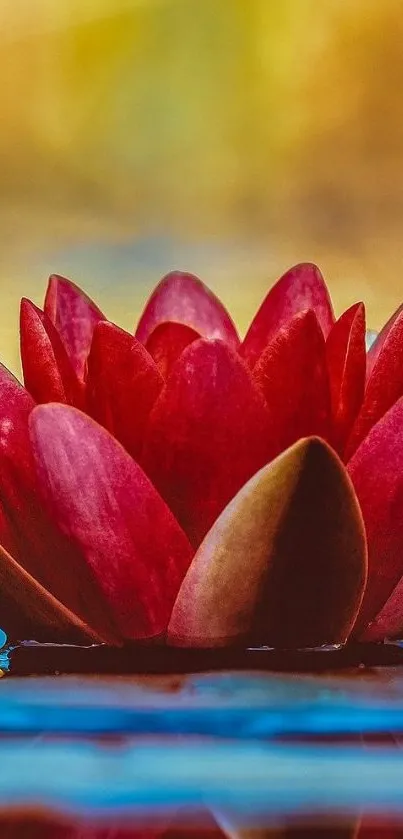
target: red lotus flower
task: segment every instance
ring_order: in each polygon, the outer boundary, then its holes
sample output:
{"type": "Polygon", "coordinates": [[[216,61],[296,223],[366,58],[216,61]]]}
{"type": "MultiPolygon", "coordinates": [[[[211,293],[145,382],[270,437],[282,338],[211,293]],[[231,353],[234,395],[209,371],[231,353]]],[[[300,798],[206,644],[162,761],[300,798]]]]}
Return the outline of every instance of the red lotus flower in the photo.
{"type": "Polygon", "coordinates": [[[106,320],[95,304],[67,279],[51,277],[43,311],[24,299],[21,309],[21,350],[25,389],[4,367],[1,372],[0,447],[0,622],[14,638],[28,635],[41,639],[102,640],[112,643],[163,636],[175,644],[218,646],[241,640],[290,648],[343,642],[350,636],[375,640],[398,636],[403,630],[403,311],[394,315],[365,356],[365,307],[357,303],[335,321],[326,285],[317,267],[307,264],[290,269],[269,292],[242,343],[226,310],[213,294],[192,274],[172,273],[163,279],[148,301],[134,337],[106,320]]]}

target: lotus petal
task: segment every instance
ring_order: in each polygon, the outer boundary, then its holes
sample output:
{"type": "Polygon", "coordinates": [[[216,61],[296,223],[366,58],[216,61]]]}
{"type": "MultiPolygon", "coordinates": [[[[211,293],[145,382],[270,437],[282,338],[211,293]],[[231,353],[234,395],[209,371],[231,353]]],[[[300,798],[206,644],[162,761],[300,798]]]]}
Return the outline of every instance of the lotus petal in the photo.
{"type": "Polygon", "coordinates": [[[248,370],[237,354],[222,342],[200,339],[186,348],[172,370],[171,374],[152,411],[146,434],[142,462],[147,473],[171,508],[193,544],[198,544],[223,508],[250,476],[268,460],[270,441],[268,437],[268,414],[262,395],[254,383],[248,370]]]}
{"type": "Polygon", "coordinates": [[[58,330],[74,370],[81,380],[85,379],[86,364],[95,325],[100,320],[105,320],[105,317],[96,305],[82,290],[69,280],[57,275],[52,275],[49,280],[44,307],[44,311],[58,330]]]}
{"type": "Polygon", "coordinates": [[[16,534],[15,533],[9,517],[5,511],[4,502],[0,502],[0,544],[6,551],[14,556],[18,551],[16,534]]]}
{"type": "Polygon", "coordinates": [[[374,338],[371,343],[370,347],[367,354],[367,379],[371,376],[373,368],[385,343],[388,338],[391,331],[394,327],[396,322],[400,317],[403,312],[403,303],[396,310],[389,319],[378,334],[373,331],[374,338]]]}
{"type": "Polygon", "coordinates": [[[31,638],[54,642],[59,641],[74,643],[99,643],[109,638],[98,634],[55,598],[16,562],[16,560],[0,545],[0,604],[1,626],[12,640],[31,638]]]}
{"type": "Polygon", "coordinates": [[[386,413],[389,409],[403,394],[403,310],[396,318],[379,346],[379,351],[374,355],[371,372],[367,382],[364,399],[347,444],[345,456],[346,460],[350,459],[371,429],[386,413]]]}
{"type": "Polygon", "coordinates": [[[253,369],[253,377],[263,392],[270,412],[270,426],[269,435],[272,447],[270,453],[272,458],[304,436],[317,435],[327,439],[330,431],[330,396],[324,337],[314,312],[310,311],[297,315],[275,335],[253,369]]]}
{"type": "Polygon", "coordinates": [[[173,609],[167,635],[172,643],[199,646],[222,646],[246,637],[257,643],[286,648],[307,647],[344,642],[349,634],[360,606],[366,578],[366,550],[364,529],[358,504],[349,478],[338,456],[319,438],[311,438],[300,441],[258,472],[226,507],[201,544],[185,577],[173,609]]]}
{"type": "Polygon", "coordinates": [[[351,429],[360,409],[364,395],[366,371],[365,328],[365,311],[363,303],[358,303],[348,309],[336,322],[331,330],[326,343],[326,348],[331,391],[333,429],[332,434],[332,444],[342,456],[351,429]]]}
{"type": "Polygon", "coordinates": [[[27,392],[5,367],[0,366],[0,460],[2,508],[11,526],[14,537],[13,554],[18,563],[34,577],[60,601],[94,628],[111,638],[115,637],[113,627],[107,624],[101,593],[97,590],[80,553],[63,535],[57,527],[52,517],[43,508],[36,469],[33,459],[28,429],[28,420],[35,403],[27,392]]]}
{"type": "Polygon", "coordinates": [[[358,636],[365,631],[369,623],[378,615],[403,575],[403,396],[372,429],[349,463],[348,468],[362,511],[366,529],[368,545],[368,581],[362,605],[353,634],[358,636]]]}
{"type": "Polygon", "coordinates": [[[73,369],[59,334],[55,327],[46,314],[27,299],[23,299],[21,303],[20,320],[20,335],[21,357],[25,386],[37,403],[55,401],[74,405],[78,407],[83,407],[83,390],[73,369]]]}
{"type": "Polygon", "coordinates": [[[160,324],[166,321],[173,321],[184,324],[193,329],[205,338],[218,338],[223,340],[230,346],[236,349],[239,345],[239,340],[236,329],[231,318],[221,302],[196,276],[185,272],[175,271],[166,275],[160,282],[149,299],[139,321],[135,335],[139,341],[145,344],[153,331],[160,324]]]}
{"type": "Polygon", "coordinates": [[[270,341],[282,326],[286,325],[296,314],[311,309],[315,312],[321,328],[326,338],[334,322],[334,316],[328,291],[319,269],[311,263],[302,263],[292,268],[283,275],[269,292],[258,311],[251,324],[241,347],[241,354],[252,368],[270,341]]]}
{"type": "Polygon", "coordinates": [[[373,641],[377,642],[386,639],[401,638],[403,633],[403,577],[401,577],[398,583],[387,600],[380,612],[361,634],[360,639],[366,641],[373,641]]]}
{"type": "Polygon", "coordinates": [[[131,335],[108,321],[100,321],[95,328],[90,353],[88,359],[87,394],[89,410],[93,417],[116,437],[134,458],[138,459],[142,447],[145,428],[153,405],[163,386],[163,380],[153,360],[142,344],[131,335]]]}
{"type": "Polygon", "coordinates": [[[158,635],[166,629],[175,597],[193,554],[189,542],[170,511],[139,466],[107,431],[76,409],[56,404],[35,407],[30,419],[31,436],[38,469],[46,499],[60,528],[80,548],[102,592],[121,636],[126,639],[144,638],[158,635]]]}
{"type": "Polygon", "coordinates": [[[184,324],[173,322],[164,322],[155,328],[147,340],[146,344],[146,348],[154,360],[162,376],[166,379],[173,365],[187,346],[194,341],[201,337],[199,333],[184,324]]]}

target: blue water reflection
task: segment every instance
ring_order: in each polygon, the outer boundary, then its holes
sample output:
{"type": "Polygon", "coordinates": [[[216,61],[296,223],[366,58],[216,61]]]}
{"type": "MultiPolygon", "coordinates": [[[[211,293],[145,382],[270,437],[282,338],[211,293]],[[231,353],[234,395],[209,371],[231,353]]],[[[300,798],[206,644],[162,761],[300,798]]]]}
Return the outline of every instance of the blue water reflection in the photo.
{"type": "Polygon", "coordinates": [[[264,740],[282,737],[302,737],[384,734],[391,731],[403,733],[403,676],[397,671],[392,680],[356,680],[352,677],[285,676],[246,674],[212,674],[183,677],[174,690],[154,689],[147,680],[70,677],[55,679],[51,677],[5,680],[1,684],[0,733],[17,734],[51,733],[92,736],[107,735],[171,735],[212,737],[241,740],[264,740]]]}
{"type": "MultiPolygon", "coordinates": [[[[240,839],[292,836],[362,839],[367,834],[355,833],[360,818],[384,820],[403,826],[403,667],[382,667],[371,670],[357,668],[331,675],[219,672],[172,676],[81,676],[1,678],[0,683],[0,836],[19,839],[33,835],[46,839],[127,839],[206,836],[240,839]],[[164,831],[179,819],[179,832],[164,831]],[[206,818],[215,825],[211,832],[205,828],[206,818]],[[32,810],[43,814],[30,821],[32,810]],[[296,826],[303,824],[305,831],[300,834],[296,826]],[[195,824],[202,833],[192,833],[195,824]]],[[[0,669],[6,674],[14,649],[0,630],[0,669]]]]}
{"type": "Polygon", "coordinates": [[[213,812],[230,813],[239,825],[250,826],[269,823],[286,816],[349,817],[363,810],[371,814],[386,813],[390,816],[402,818],[403,812],[402,775],[402,756],[395,750],[381,748],[365,751],[353,747],[276,745],[266,743],[150,741],[139,741],[106,746],[85,742],[4,742],[0,744],[0,808],[11,807],[23,801],[68,814],[111,817],[130,815],[135,819],[143,820],[152,813],[153,817],[167,819],[180,809],[195,814],[206,808],[213,812]]]}
{"type": "Polygon", "coordinates": [[[403,820],[403,673],[385,669],[374,676],[279,676],[266,674],[222,673],[160,679],[75,677],[3,679],[0,683],[0,809],[30,804],[72,817],[102,819],[102,823],[128,817],[137,821],[169,819],[179,811],[194,818],[206,810],[238,828],[275,824],[284,819],[354,819],[359,812],[403,820]],[[373,734],[388,735],[381,745],[373,745],[373,734]],[[354,735],[354,742],[341,742],[344,735],[354,735]]]}

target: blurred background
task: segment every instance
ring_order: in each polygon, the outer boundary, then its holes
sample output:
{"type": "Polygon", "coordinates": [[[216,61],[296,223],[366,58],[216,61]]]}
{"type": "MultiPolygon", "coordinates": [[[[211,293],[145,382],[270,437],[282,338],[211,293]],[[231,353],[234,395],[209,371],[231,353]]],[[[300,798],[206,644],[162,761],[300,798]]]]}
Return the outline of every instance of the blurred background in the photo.
{"type": "Polygon", "coordinates": [[[149,291],[163,273],[175,267],[196,272],[224,299],[243,330],[268,286],[291,264],[304,260],[317,261],[327,279],[338,311],[359,298],[367,300],[369,325],[377,328],[403,297],[403,18],[400,0],[198,0],[0,0],[1,129],[0,134],[0,292],[0,358],[18,370],[18,299],[25,294],[40,303],[49,272],[63,273],[84,286],[110,318],[131,329],[149,291]]]}

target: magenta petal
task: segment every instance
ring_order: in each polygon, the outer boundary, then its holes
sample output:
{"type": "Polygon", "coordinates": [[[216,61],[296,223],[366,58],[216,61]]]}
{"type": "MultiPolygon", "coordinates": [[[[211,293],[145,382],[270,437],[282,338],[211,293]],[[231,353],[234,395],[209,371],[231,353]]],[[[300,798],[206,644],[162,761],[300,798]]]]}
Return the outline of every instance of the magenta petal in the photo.
{"type": "Polygon", "coordinates": [[[87,390],[88,408],[93,417],[116,437],[133,457],[137,460],[142,449],[144,433],[150,412],[163,386],[163,380],[153,360],[143,345],[131,335],[113,324],[102,320],[96,325],[88,361],[87,390]]]}
{"type": "Polygon", "coordinates": [[[373,368],[387,339],[397,320],[403,312],[403,305],[402,303],[392,315],[382,329],[377,335],[370,348],[367,355],[367,379],[371,376],[373,368]]]}
{"type": "Polygon", "coordinates": [[[114,637],[113,629],[107,622],[100,607],[100,600],[81,557],[76,548],[69,543],[43,508],[35,465],[33,460],[28,428],[29,417],[35,404],[32,398],[6,368],[0,366],[0,453],[1,499],[3,509],[14,535],[13,554],[16,561],[67,607],[82,618],[91,626],[107,637],[114,637]]]}
{"type": "Polygon", "coordinates": [[[403,396],[374,427],[358,449],[348,465],[348,471],[353,482],[362,511],[367,534],[368,548],[368,581],[363,601],[354,631],[354,635],[361,635],[366,629],[368,625],[381,610],[403,574],[403,396]]]}
{"type": "Polygon", "coordinates": [[[162,376],[166,379],[173,365],[187,346],[194,341],[200,339],[200,334],[193,329],[183,324],[169,321],[162,323],[156,327],[149,337],[146,343],[146,348],[154,360],[162,376]]]}
{"type": "Polygon", "coordinates": [[[15,533],[9,516],[7,514],[3,500],[0,504],[0,544],[8,554],[15,555],[18,553],[18,540],[15,533]]]}
{"type": "Polygon", "coordinates": [[[166,321],[173,321],[184,324],[193,329],[205,338],[218,338],[223,340],[230,346],[236,349],[239,345],[239,339],[233,322],[220,300],[194,275],[178,271],[174,271],[165,276],[158,285],[148,301],[138,324],[135,334],[138,340],[145,344],[153,331],[158,325],[166,321]]]}
{"type": "Polygon", "coordinates": [[[264,395],[270,415],[270,454],[273,458],[300,438],[315,435],[328,439],[330,429],[330,399],[329,384],[324,337],[314,312],[310,311],[297,315],[275,335],[253,369],[253,377],[264,395]]]}
{"type": "Polygon", "coordinates": [[[74,369],[81,380],[85,377],[86,364],[95,325],[99,320],[105,320],[105,317],[96,305],[84,292],[68,279],[53,274],[50,278],[45,299],[44,310],[57,329],[60,335],[74,369]]]}
{"type": "Polygon", "coordinates": [[[371,429],[403,394],[403,310],[395,319],[378,347],[378,351],[373,355],[371,363],[371,373],[368,378],[363,402],[347,443],[345,455],[347,461],[354,453],[371,429]]]}
{"type": "Polygon", "coordinates": [[[334,322],[334,316],[328,290],[318,267],[310,263],[302,263],[292,268],[283,275],[268,293],[251,324],[241,347],[241,354],[252,368],[258,358],[279,329],[284,326],[296,315],[306,310],[312,309],[315,313],[320,326],[326,338],[334,322]]]}
{"type": "Polygon", "coordinates": [[[36,469],[33,459],[28,429],[29,416],[35,404],[32,398],[6,368],[0,366],[0,454],[1,500],[4,513],[14,535],[13,554],[18,563],[61,602],[106,637],[114,638],[114,631],[104,616],[97,590],[92,583],[80,554],[58,529],[56,524],[43,508],[36,469]]]}
{"type": "Polygon", "coordinates": [[[20,320],[20,331],[21,357],[25,386],[37,403],[57,401],[82,407],[83,403],[83,388],[73,369],[59,334],[47,315],[27,299],[23,299],[21,303],[20,320]]]}
{"type": "Polygon", "coordinates": [[[331,330],[326,343],[326,349],[331,391],[333,431],[331,443],[342,456],[344,452],[345,445],[353,424],[361,407],[364,395],[366,370],[365,327],[365,310],[362,302],[349,307],[336,322],[331,330]]]}
{"type": "Polygon", "coordinates": [[[104,641],[109,639],[98,634],[55,598],[18,564],[12,556],[0,544],[0,603],[1,625],[11,639],[33,638],[37,641],[65,642],[84,644],[104,641]]]}
{"type": "Polygon", "coordinates": [[[252,379],[249,371],[237,354],[222,342],[200,339],[187,347],[173,368],[170,376],[150,416],[142,462],[145,469],[169,505],[194,544],[198,544],[223,508],[250,476],[269,460],[268,412],[263,397],[252,379]]]}
{"type": "Polygon", "coordinates": [[[36,461],[46,499],[60,528],[80,548],[105,598],[121,636],[128,639],[151,637],[160,634],[166,629],[177,592],[191,560],[193,552],[186,537],[168,508],[141,469],[116,440],[103,428],[74,408],[55,404],[36,407],[30,419],[31,435],[36,461]]]}
{"type": "Polygon", "coordinates": [[[399,581],[378,615],[369,624],[367,628],[361,635],[361,640],[378,642],[387,639],[402,638],[403,632],[403,576],[399,581]]]}

